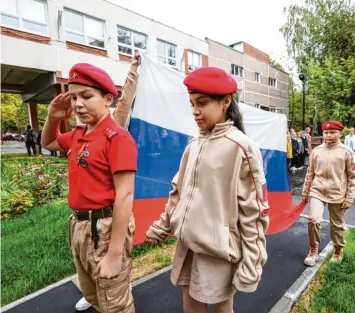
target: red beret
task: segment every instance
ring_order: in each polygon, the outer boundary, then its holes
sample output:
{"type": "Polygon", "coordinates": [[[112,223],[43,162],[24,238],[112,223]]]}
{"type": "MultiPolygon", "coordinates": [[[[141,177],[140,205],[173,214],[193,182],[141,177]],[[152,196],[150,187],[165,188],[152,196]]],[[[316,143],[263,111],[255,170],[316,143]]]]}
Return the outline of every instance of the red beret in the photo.
{"type": "Polygon", "coordinates": [[[184,80],[184,84],[187,86],[188,92],[196,92],[214,95],[228,95],[232,94],[236,92],[238,88],[236,81],[222,69],[215,67],[203,67],[194,71],[187,76],[184,80]]]}
{"type": "Polygon", "coordinates": [[[343,124],[337,121],[329,121],[327,122],[322,125],[322,129],[323,131],[326,130],[338,130],[342,131],[344,128],[343,124]]]}
{"type": "Polygon", "coordinates": [[[116,87],[114,83],[108,74],[103,70],[90,64],[84,63],[78,63],[73,66],[70,70],[69,75],[69,84],[79,84],[88,86],[102,90],[111,93],[115,98],[118,94],[116,87]]]}

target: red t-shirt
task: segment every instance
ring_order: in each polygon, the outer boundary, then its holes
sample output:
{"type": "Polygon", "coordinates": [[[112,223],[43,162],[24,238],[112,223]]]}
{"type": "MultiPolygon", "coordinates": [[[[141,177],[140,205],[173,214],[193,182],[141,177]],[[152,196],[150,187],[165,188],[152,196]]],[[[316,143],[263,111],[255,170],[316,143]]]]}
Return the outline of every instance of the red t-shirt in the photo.
{"type": "Polygon", "coordinates": [[[138,151],[137,146],[133,139],[127,131],[115,123],[109,114],[91,133],[84,135],[86,130],[86,126],[78,126],[70,132],[58,136],[57,140],[62,149],[67,153],[68,157],[69,179],[69,191],[68,198],[69,206],[74,210],[100,209],[109,206],[113,205],[115,198],[115,189],[113,179],[113,174],[119,171],[124,171],[128,170],[137,171],[137,157],[138,151]],[[82,157],[87,162],[87,168],[77,164],[79,153],[85,150],[82,157]]]}

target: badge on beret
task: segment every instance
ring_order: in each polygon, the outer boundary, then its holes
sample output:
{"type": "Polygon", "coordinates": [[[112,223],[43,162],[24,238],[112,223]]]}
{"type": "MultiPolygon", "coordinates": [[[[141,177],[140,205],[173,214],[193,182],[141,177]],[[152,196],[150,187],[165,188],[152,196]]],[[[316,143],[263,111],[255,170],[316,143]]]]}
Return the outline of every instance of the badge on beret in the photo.
{"type": "Polygon", "coordinates": [[[73,72],[71,76],[72,79],[75,79],[76,78],[78,74],[75,72],[73,72]]]}
{"type": "Polygon", "coordinates": [[[329,128],[330,126],[329,122],[326,126],[326,128],[329,128]]]}

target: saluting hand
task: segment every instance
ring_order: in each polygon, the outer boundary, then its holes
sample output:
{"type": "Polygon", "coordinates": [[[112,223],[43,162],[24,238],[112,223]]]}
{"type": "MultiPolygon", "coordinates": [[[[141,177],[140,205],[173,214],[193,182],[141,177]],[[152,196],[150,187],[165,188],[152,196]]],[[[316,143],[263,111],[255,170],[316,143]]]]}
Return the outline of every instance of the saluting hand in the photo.
{"type": "Polygon", "coordinates": [[[63,94],[59,94],[56,98],[53,99],[50,104],[48,110],[48,116],[51,118],[58,120],[63,120],[68,119],[71,117],[72,111],[71,102],[71,98],[68,92],[63,94]]]}

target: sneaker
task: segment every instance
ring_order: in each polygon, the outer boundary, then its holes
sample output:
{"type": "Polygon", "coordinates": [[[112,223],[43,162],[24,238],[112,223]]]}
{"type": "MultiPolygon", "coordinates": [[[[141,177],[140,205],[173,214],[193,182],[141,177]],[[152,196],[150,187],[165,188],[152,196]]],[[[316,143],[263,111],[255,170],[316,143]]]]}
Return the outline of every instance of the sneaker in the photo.
{"type": "Polygon", "coordinates": [[[312,246],[310,246],[310,249],[308,254],[305,260],[304,259],[304,264],[311,267],[315,266],[316,263],[319,259],[318,250],[318,246],[316,245],[312,246]]]}
{"type": "Polygon", "coordinates": [[[334,263],[338,263],[342,262],[343,257],[343,253],[342,249],[338,248],[335,248],[334,254],[333,255],[331,259],[330,258],[330,262],[334,263]]]}
{"type": "Polygon", "coordinates": [[[77,303],[75,307],[76,310],[79,311],[84,311],[91,307],[92,306],[84,297],[80,299],[77,303]]]}

